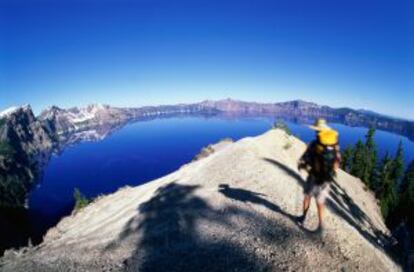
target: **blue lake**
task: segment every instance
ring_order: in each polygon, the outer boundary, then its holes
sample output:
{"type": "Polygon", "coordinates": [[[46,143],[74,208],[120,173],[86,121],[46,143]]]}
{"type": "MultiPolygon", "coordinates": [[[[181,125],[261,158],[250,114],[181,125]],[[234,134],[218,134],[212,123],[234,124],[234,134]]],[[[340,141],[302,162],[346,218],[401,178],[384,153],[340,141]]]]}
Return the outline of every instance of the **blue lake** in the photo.
{"type": "MultiPolygon", "coordinates": [[[[177,169],[183,164],[191,161],[201,148],[224,138],[229,137],[235,140],[248,136],[256,136],[270,129],[274,120],[268,117],[230,119],[215,117],[211,118],[195,117],[182,117],[142,121],[126,125],[101,141],[89,142],[84,142],[68,147],[59,155],[54,155],[45,169],[42,179],[29,197],[29,212],[35,233],[43,233],[45,229],[56,223],[61,217],[70,213],[74,204],[73,197],[74,188],[79,188],[82,193],[91,198],[116,191],[120,187],[127,185],[135,186],[165,175],[177,169]]],[[[404,143],[405,157],[407,162],[414,160],[414,143],[402,136],[382,131],[377,131],[375,139],[382,157],[386,151],[394,154],[400,140],[404,143]]],[[[348,145],[355,144],[359,139],[363,139],[368,129],[337,124],[330,124],[340,132],[340,143],[343,148],[348,145]]],[[[313,139],[315,133],[304,125],[290,122],[286,122],[293,133],[306,142],[313,139]]]]}

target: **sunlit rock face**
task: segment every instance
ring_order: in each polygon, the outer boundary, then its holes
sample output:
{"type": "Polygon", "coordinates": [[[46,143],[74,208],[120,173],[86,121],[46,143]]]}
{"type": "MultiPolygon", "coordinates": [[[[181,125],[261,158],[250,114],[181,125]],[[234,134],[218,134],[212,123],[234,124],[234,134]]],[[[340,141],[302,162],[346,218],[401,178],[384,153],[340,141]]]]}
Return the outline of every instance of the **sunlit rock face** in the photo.
{"type": "Polygon", "coordinates": [[[23,106],[1,114],[0,139],[0,181],[1,185],[0,192],[0,207],[18,207],[24,205],[27,193],[40,168],[46,163],[55,145],[54,139],[42,122],[36,119],[30,107],[31,106],[23,106]]]}

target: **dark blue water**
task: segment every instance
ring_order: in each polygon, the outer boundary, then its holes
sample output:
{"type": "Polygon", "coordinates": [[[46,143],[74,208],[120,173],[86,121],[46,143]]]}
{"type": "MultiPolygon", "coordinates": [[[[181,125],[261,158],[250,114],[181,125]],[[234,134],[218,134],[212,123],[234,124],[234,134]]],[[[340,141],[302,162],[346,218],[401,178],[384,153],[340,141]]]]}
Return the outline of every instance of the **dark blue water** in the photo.
{"type": "MultiPolygon", "coordinates": [[[[235,140],[248,136],[258,135],[270,129],[274,120],[265,117],[261,118],[251,118],[231,119],[186,117],[180,118],[160,119],[130,124],[117,131],[105,139],[97,142],[85,142],[66,148],[62,154],[53,157],[45,170],[43,178],[39,185],[31,194],[29,200],[29,206],[35,226],[40,229],[49,227],[71,211],[73,206],[73,188],[79,188],[81,192],[90,198],[116,191],[120,187],[127,185],[135,186],[165,175],[177,169],[183,164],[188,162],[199,152],[201,148],[229,136],[235,140]]],[[[404,143],[406,161],[414,160],[414,143],[404,137],[383,131],[377,131],[375,139],[379,147],[380,157],[387,151],[394,154],[400,140],[404,143]]],[[[341,147],[356,143],[359,139],[363,139],[368,129],[351,127],[338,124],[331,125],[340,132],[341,147]]],[[[313,139],[315,133],[304,125],[287,122],[292,132],[306,142],[313,139]]]]}

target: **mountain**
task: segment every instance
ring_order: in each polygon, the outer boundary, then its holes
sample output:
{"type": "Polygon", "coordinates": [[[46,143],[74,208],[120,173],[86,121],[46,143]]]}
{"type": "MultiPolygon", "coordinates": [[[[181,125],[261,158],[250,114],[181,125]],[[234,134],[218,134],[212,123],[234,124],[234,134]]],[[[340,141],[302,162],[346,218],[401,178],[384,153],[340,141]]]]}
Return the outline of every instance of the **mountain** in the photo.
{"type": "Polygon", "coordinates": [[[133,117],[127,114],[127,110],[114,108],[107,105],[95,104],[80,109],[76,107],[65,110],[54,106],[45,110],[40,114],[39,119],[49,127],[49,130],[59,135],[78,131],[85,130],[91,127],[96,127],[103,124],[124,122],[133,117]]]}
{"type": "Polygon", "coordinates": [[[45,110],[40,114],[39,119],[40,120],[47,125],[50,131],[60,136],[66,134],[85,130],[98,127],[103,125],[120,124],[124,124],[130,121],[155,118],[163,116],[164,117],[180,114],[200,114],[198,113],[209,114],[214,113],[213,109],[205,108],[197,104],[191,104],[187,105],[183,104],[175,105],[153,106],[149,106],[137,108],[118,108],[100,104],[88,105],[86,108],[78,108],[62,109],[55,106],[49,108],[45,110]]]}
{"type": "Polygon", "coordinates": [[[24,106],[5,111],[0,114],[0,207],[24,206],[26,195],[33,181],[39,170],[48,160],[51,151],[54,147],[55,143],[54,137],[48,131],[41,121],[37,120],[29,106],[24,106]]]}
{"type": "Polygon", "coordinates": [[[327,114],[328,107],[318,105],[313,103],[307,102],[300,100],[296,100],[287,102],[277,103],[267,103],[247,102],[243,101],[235,100],[229,98],[224,100],[213,101],[207,100],[200,103],[199,104],[206,107],[214,108],[222,112],[233,112],[255,114],[278,114],[301,115],[306,116],[318,114],[320,115],[327,114]]]}
{"type": "Polygon", "coordinates": [[[301,122],[308,122],[312,121],[316,118],[325,118],[332,122],[337,122],[351,126],[374,127],[406,136],[410,139],[414,141],[414,122],[406,120],[385,116],[374,112],[357,110],[346,108],[334,108],[300,100],[277,103],[265,103],[247,102],[230,99],[215,101],[202,101],[199,105],[216,109],[223,113],[255,115],[265,114],[277,117],[288,117],[301,122]]]}
{"type": "Polygon", "coordinates": [[[414,122],[390,117],[367,111],[355,110],[348,108],[334,108],[300,100],[276,103],[266,103],[248,102],[230,99],[216,101],[206,100],[198,103],[173,105],[151,106],[136,108],[117,108],[98,104],[89,106],[81,109],[77,108],[73,108],[65,110],[56,107],[52,107],[42,112],[39,118],[49,126],[51,130],[56,132],[60,135],[92,128],[104,124],[121,124],[129,121],[172,116],[182,114],[234,115],[267,115],[275,117],[287,117],[297,121],[308,122],[320,117],[325,118],[332,122],[337,122],[352,126],[374,127],[406,136],[414,141],[414,122]]]}
{"type": "Polygon", "coordinates": [[[387,250],[388,245],[392,242],[373,194],[365,188],[361,181],[342,171],[338,173],[337,179],[332,185],[327,203],[326,230],[322,235],[314,232],[317,225],[316,209],[313,204],[303,227],[297,224],[297,218],[300,214],[303,196],[304,176],[297,169],[297,162],[306,145],[298,139],[278,129],[273,129],[264,134],[253,138],[245,138],[236,142],[226,141],[211,146],[192,162],[183,166],[171,174],[137,187],[125,187],[114,193],[97,199],[77,213],[65,218],[47,233],[42,244],[17,251],[7,251],[1,261],[1,271],[221,271],[401,271],[399,265],[395,263],[387,250]]]}

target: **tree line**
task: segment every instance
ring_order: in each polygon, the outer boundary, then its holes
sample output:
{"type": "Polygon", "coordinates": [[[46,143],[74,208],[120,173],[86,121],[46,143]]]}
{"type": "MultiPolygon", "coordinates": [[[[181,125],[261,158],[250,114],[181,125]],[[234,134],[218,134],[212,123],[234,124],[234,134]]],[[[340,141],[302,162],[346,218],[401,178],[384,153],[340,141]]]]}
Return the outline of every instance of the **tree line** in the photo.
{"type": "Polygon", "coordinates": [[[349,146],[342,151],[342,169],[351,174],[361,179],[366,186],[375,193],[376,198],[378,199],[382,214],[387,224],[390,228],[394,228],[402,222],[406,223],[414,232],[414,217],[412,213],[414,206],[414,160],[405,168],[403,143],[400,140],[396,153],[391,156],[388,152],[381,158],[378,157],[378,149],[374,141],[375,129],[370,127],[365,137],[365,141],[360,140],[353,146],[349,146]]]}

